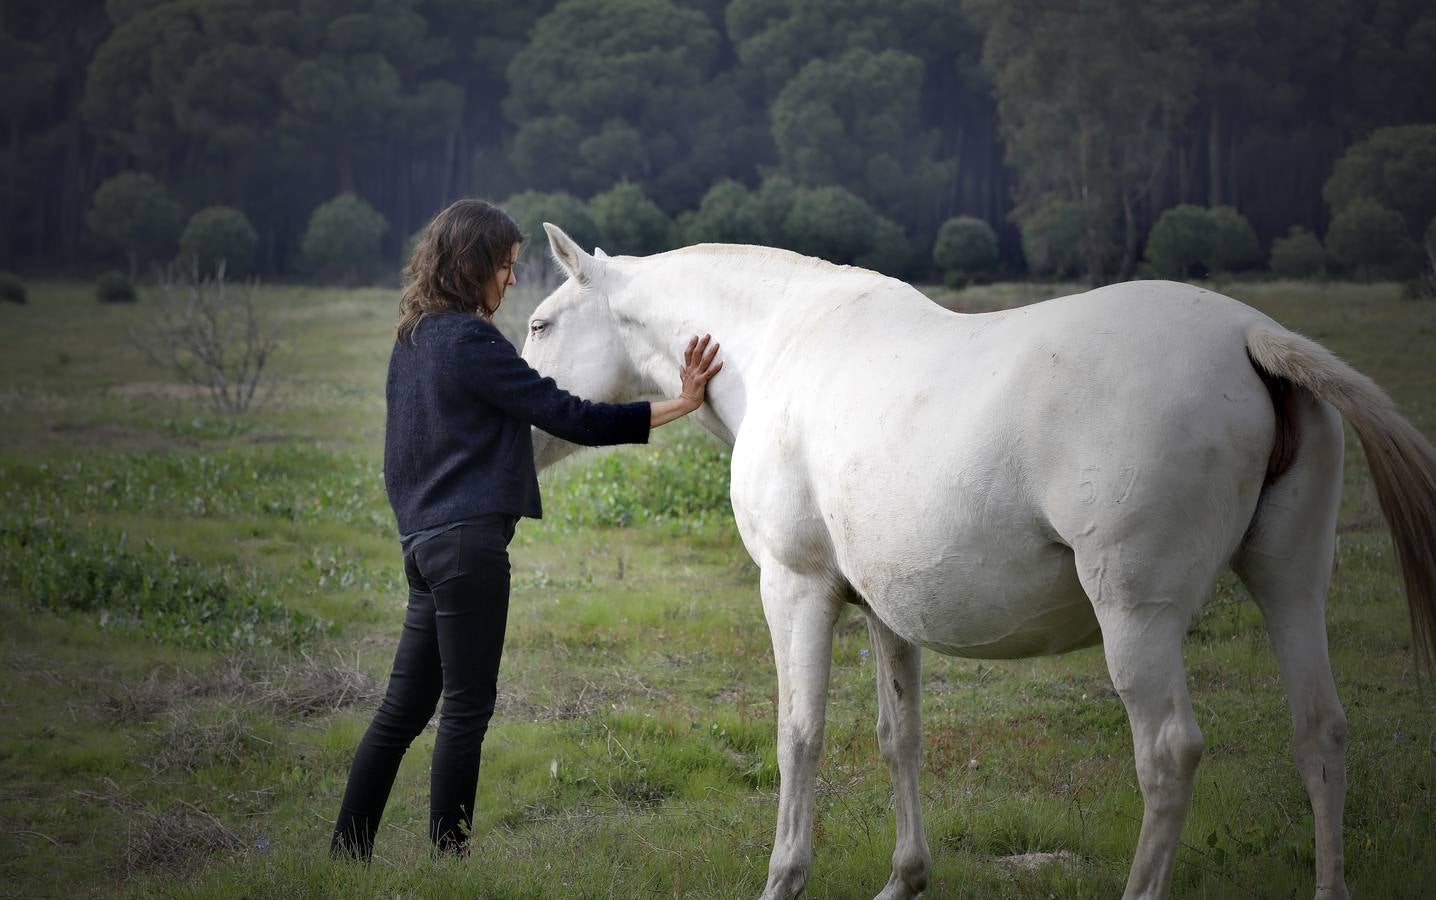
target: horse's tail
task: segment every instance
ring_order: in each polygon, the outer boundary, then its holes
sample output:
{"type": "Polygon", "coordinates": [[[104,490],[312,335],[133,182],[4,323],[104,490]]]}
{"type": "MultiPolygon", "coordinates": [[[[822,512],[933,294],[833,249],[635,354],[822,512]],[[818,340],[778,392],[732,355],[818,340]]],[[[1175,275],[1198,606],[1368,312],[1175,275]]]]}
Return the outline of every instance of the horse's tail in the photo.
{"type": "MultiPolygon", "coordinates": [[[[1269,323],[1257,323],[1248,330],[1246,344],[1249,357],[1262,373],[1301,388],[1336,408],[1356,430],[1371,468],[1381,508],[1389,526],[1404,581],[1418,666],[1424,663],[1426,673],[1436,678],[1436,447],[1398,413],[1393,402],[1371,379],[1354,370],[1318,343],[1269,323]]],[[[1294,448],[1290,442],[1279,438],[1275,455],[1290,458],[1294,448]]]]}

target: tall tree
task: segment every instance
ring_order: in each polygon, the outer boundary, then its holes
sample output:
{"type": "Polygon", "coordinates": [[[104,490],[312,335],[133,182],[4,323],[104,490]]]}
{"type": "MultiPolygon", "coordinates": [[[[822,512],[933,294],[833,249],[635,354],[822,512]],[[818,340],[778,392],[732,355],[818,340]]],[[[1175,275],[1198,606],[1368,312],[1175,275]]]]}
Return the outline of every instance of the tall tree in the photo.
{"type": "Polygon", "coordinates": [[[1145,203],[1166,163],[1173,131],[1191,106],[1190,61],[1170,31],[1157,4],[1126,0],[1013,0],[1010,4],[977,0],[969,5],[988,26],[983,62],[993,78],[1008,158],[1021,175],[1019,220],[1053,202],[1071,202],[1081,219],[1080,252],[1090,280],[1097,283],[1130,278],[1137,261],[1145,203]]]}
{"type": "Polygon", "coordinates": [[[565,0],[536,24],[530,41],[515,57],[508,70],[511,92],[505,103],[506,112],[518,126],[512,159],[516,171],[538,189],[567,189],[582,195],[592,194],[626,178],[647,182],[651,199],[669,211],[694,206],[713,179],[730,172],[735,160],[751,160],[755,125],[746,115],[731,79],[722,77],[717,68],[723,43],[704,13],[663,0],[565,0]]]}
{"type": "Polygon", "coordinates": [[[773,133],[782,171],[800,183],[812,185],[842,185],[893,218],[931,233],[943,217],[944,190],[953,177],[954,162],[935,158],[939,136],[922,121],[920,97],[924,64],[917,57],[893,49],[877,53],[861,49],[847,51],[831,60],[810,60],[780,91],[771,108],[773,133]]]}

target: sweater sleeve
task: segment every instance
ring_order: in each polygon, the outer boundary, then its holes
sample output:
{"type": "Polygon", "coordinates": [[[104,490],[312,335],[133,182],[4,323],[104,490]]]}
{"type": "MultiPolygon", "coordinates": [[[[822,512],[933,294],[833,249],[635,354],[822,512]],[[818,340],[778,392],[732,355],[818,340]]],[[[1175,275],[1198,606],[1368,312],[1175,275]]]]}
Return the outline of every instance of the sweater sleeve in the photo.
{"type": "Polygon", "coordinates": [[[647,443],[650,432],[650,404],[646,401],[622,404],[595,403],[581,399],[558,387],[554,379],[542,376],[524,361],[510,342],[489,323],[476,319],[459,339],[457,346],[473,395],[518,420],[567,441],[587,446],[599,446],[627,443],[647,443]]]}

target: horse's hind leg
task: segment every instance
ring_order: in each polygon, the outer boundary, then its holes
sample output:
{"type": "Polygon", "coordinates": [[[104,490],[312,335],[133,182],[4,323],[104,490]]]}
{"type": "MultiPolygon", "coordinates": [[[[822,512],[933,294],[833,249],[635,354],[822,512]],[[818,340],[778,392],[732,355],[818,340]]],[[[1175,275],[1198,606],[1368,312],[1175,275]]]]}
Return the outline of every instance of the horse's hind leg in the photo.
{"type": "Polygon", "coordinates": [[[1126,900],[1165,897],[1169,888],[1179,839],[1190,805],[1196,769],[1205,744],[1190,703],[1180,648],[1196,600],[1178,593],[1134,592],[1109,570],[1121,568],[1117,561],[1088,569],[1093,581],[1102,583],[1095,593],[1089,588],[1102,630],[1104,650],[1113,684],[1126,708],[1132,733],[1137,776],[1144,803],[1140,834],[1124,894],[1126,900]]]}
{"type": "Polygon", "coordinates": [[[880,749],[887,763],[894,791],[896,820],[896,843],[892,859],[892,875],[877,900],[908,900],[920,894],[927,886],[931,857],[924,833],[918,782],[922,744],[920,717],[921,648],[899,637],[870,611],[867,615],[868,632],[874,649],[879,707],[877,733],[880,749]]]}
{"type": "Polygon", "coordinates": [[[1293,721],[1292,751],[1312,803],[1315,825],[1317,899],[1342,900],[1348,896],[1343,869],[1342,821],[1345,793],[1346,718],[1336,693],[1329,658],[1324,614],[1334,552],[1336,519],[1342,478],[1342,435],[1340,419],[1329,409],[1307,399],[1298,402],[1299,446],[1294,466],[1264,492],[1254,526],[1232,566],[1253,595],[1264,616],[1286,690],[1293,721]]]}

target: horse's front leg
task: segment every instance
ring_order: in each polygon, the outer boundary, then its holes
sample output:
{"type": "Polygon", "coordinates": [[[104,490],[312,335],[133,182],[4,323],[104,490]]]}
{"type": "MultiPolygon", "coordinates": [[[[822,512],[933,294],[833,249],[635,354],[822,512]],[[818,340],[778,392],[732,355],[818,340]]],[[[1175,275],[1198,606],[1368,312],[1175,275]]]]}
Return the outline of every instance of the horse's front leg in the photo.
{"type": "Polygon", "coordinates": [[[780,776],[778,821],[763,900],[785,900],[798,896],[805,886],[811,865],[813,810],[817,763],[822,744],[834,627],[841,607],[830,580],[793,571],[774,562],[763,565],[760,583],[763,605],[772,640],[778,679],[778,725],[777,754],[780,776]]]}
{"type": "Polygon", "coordinates": [[[887,763],[894,791],[896,820],[896,844],[892,855],[892,875],[877,900],[910,900],[926,889],[932,858],[925,837],[918,781],[921,760],[922,736],[920,717],[921,647],[899,637],[869,610],[866,620],[875,658],[879,708],[877,733],[880,749],[887,763]]]}

